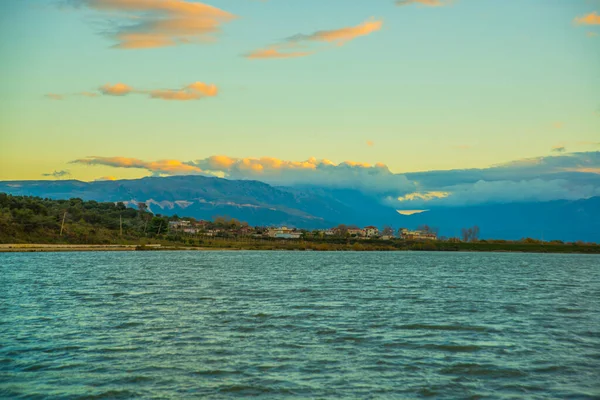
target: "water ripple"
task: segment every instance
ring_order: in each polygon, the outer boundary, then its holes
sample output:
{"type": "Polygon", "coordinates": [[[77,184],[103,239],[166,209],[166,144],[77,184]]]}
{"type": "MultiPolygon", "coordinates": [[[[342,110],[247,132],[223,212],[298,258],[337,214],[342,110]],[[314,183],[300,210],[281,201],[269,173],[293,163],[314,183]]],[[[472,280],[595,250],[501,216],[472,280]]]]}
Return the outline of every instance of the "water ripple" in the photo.
{"type": "Polygon", "coordinates": [[[271,398],[489,398],[493,399],[600,398],[600,257],[584,255],[425,253],[173,252],[93,253],[0,253],[0,398],[86,399],[271,398]]]}

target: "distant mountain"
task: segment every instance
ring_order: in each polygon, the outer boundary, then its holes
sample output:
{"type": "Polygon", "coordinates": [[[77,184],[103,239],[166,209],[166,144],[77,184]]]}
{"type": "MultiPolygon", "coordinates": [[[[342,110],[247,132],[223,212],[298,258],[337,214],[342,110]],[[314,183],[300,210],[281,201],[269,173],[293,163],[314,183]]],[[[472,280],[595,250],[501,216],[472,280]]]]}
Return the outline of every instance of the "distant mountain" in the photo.
{"type": "Polygon", "coordinates": [[[403,216],[403,224],[410,226],[416,226],[424,224],[440,227],[440,234],[451,237],[459,237],[461,228],[476,225],[480,227],[482,237],[502,239],[519,239],[527,237],[548,240],[579,241],[578,240],[600,243],[600,197],[573,201],[562,200],[534,203],[489,204],[472,206],[454,207],[438,207],[425,213],[408,216],[403,216]]]}
{"type": "Polygon", "coordinates": [[[537,203],[490,204],[473,206],[449,207],[436,207],[425,213],[408,216],[399,215],[394,209],[379,202],[377,198],[352,189],[335,189],[319,187],[275,187],[258,181],[225,179],[200,176],[179,176],[175,177],[151,177],[133,180],[86,182],[72,180],[56,181],[0,181],[0,191],[16,195],[29,195],[56,199],[78,197],[85,200],[108,201],[122,201],[134,207],[137,202],[147,202],[152,212],[167,215],[189,216],[201,219],[210,219],[221,214],[246,221],[252,225],[284,225],[309,229],[331,227],[341,223],[360,226],[371,225],[415,228],[422,223],[440,227],[440,234],[446,236],[458,236],[461,228],[476,225],[480,227],[482,238],[516,239],[527,237],[573,241],[578,240],[600,242],[600,197],[574,201],[556,201],[537,203]]]}
{"type": "MultiPolygon", "coordinates": [[[[325,228],[342,222],[355,223],[356,212],[350,207],[331,197],[285,188],[277,188],[261,182],[245,180],[236,181],[204,176],[177,176],[175,177],[151,177],[133,180],[86,182],[72,180],[56,181],[22,181],[0,182],[0,191],[17,195],[26,195],[55,198],[65,198],[78,197],[85,200],[108,201],[122,201],[134,206],[138,202],[146,202],[153,212],[168,215],[178,214],[203,219],[209,219],[219,215],[225,215],[246,221],[252,225],[286,225],[303,228],[325,228]]],[[[390,218],[396,217],[395,210],[387,208],[390,218]]]]}

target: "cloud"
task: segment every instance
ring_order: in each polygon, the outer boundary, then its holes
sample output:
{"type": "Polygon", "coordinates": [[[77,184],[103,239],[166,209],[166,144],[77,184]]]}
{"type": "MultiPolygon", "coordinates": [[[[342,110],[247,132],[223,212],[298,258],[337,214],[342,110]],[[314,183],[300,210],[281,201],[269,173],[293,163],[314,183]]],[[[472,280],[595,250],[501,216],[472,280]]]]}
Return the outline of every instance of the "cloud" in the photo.
{"type": "Polygon", "coordinates": [[[591,168],[584,167],[582,168],[578,168],[572,169],[572,171],[585,173],[596,174],[600,174],[600,167],[596,168],[590,167],[591,168]]]}
{"type": "Polygon", "coordinates": [[[600,152],[583,152],[559,154],[545,157],[526,158],[492,166],[488,168],[439,171],[429,171],[410,173],[405,174],[409,179],[418,181],[422,190],[445,190],[444,187],[459,184],[475,183],[481,180],[488,181],[496,181],[505,180],[516,181],[534,179],[538,178],[547,180],[560,178],[564,179],[568,178],[573,180],[590,178],[572,175],[567,173],[582,168],[593,168],[600,167],[600,152]]]}
{"type": "Polygon", "coordinates": [[[397,6],[418,5],[430,7],[439,7],[448,5],[451,2],[448,0],[397,0],[396,3],[397,6]]]}
{"type": "Polygon", "coordinates": [[[120,157],[104,157],[93,156],[80,159],[74,160],[69,163],[89,165],[98,165],[122,168],[129,168],[144,169],[156,174],[174,175],[198,173],[202,171],[197,167],[189,165],[177,160],[161,160],[149,162],[134,158],[120,157]]]}
{"type": "Polygon", "coordinates": [[[95,181],[114,181],[118,179],[114,176],[104,176],[102,177],[96,178],[95,181]]]}
{"type": "Polygon", "coordinates": [[[186,162],[174,160],[146,161],[134,158],[120,157],[88,157],[72,161],[74,163],[89,165],[100,165],[121,168],[133,168],[144,169],[155,175],[166,175],[199,174],[242,180],[248,179],[257,180],[276,185],[309,186],[322,186],[334,188],[351,188],[370,194],[398,196],[414,191],[416,187],[402,175],[391,173],[386,165],[379,163],[374,165],[352,161],[347,161],[337,164],[325,159],[319,160],[313,158],[303,161],[293,161],[283,160],[271,157],[253,158],[235,158],[221,155],[186,162]]]}
{"type": "Polygon", "coordinates": [[[504,171],[514,174],[527,174],[530,176],[550,175],[570,170],[574,168],[595,167],[600,166],[600,152],[578,152],[546,157],[541,157],[527,158],[514,161],[493,166],[490,170],[504,171]]]}
{"type": "Polygon", "coordinates": [[[379,199],[383,203],[396,209],[423,210],[434,207],[489,203],[543,201],[562,199],[572,200],[600,195],[600,156],[600,152],[560,153],[552,156],[523,159],[479,169],[438,171],[428,171],[416,173],[394,173],[383,163],[372,164],[355,161],[333,162],[329,160],[312,158],[302,161],[284,160],[272,157],[250,158],[240,158],[218,155],[191,161],[167,160],[149,161],[123,157],[87,157],[72,162],[80,164],[143,169],[155,175],[174,175],[197,174],[240,180],[258,180],[272,185],[301,188],[306,187],[319,187],[329,189],[351,189],[379,199]]]}
{"type": "Polygon", "coordinates": [[[153,90],[149,92],[151,98],[166,100],[180,100],[178,101],[196,100],[205,97],[215,97],[218,93],[218,88],[213,84],[209,85],[201,82],[195,82],[181,89],[173,90],[153,90]]]}
{"type": "Polygon", "coordinates": [[[340,28],[341,29],[318,31],[312,34],[306,35],[301,34],[290,38],[289,40],[294,42],[301,41],[316,41],[334,43],[340,46],[359,37],[368,35],[381,29],[383,25],[383,21],[372,18],[356,26],[340,28]]]}
{"type": "Polygon", "coordinates": [[[315,52],[300,52],[296,51],[292,52],[283,52],[278,49],[277,46],[273,46],[263,49],[259,49],[246,54],[245,57],[249,59],[277,59],[294,58],[305,57],[310,55],[315,52]]]}
{"type": "Polygon", "coordinates": [[[381,29],[383,25],[383,21],[372,18],[356,26],[346,27],[338,29],[317,31],[311,34],[298,34],[287,39],[285,42],[268,46],[268,47],[252,51],[244,55],[247,59],[268,59],[295,58],[304,57],[315,53],[315,50],[307,51],[293,51],[298,47],[306,47],[315,42],[329,43],[341,46],[359,37],[368,35],[381,29]]]}
{"type": "MultiPolygon", "coordinates": [[[[574,200],[596,196],[600,196],[600,187],[596,185],[573,185],[569,180],[561,179],[547,180],[537,179],[513,181],[506,180],[498,181],[480,181],[470,184],[462,184],[449,187],[451,194],[444,198],[435,198],[428,200],[416,199],[408,203],[412,206],[419,207],[454,206],[491,203],[538,202],[556,200],[574,200]]],[[[406,205],[407,201],[399,204],[406,205]]]]}
{"type": "Polygon", "coordinates": [[[408,216],[412,215],[419,214],[429,211],[430,210],[397,210],[398,213],[402,215],[408,216]]]}
{"type": "Polygon", "coordinates": [[[119,96],[123,96],[128,94],[132,92],[133,90],[131,87],[125,84],[121,83],[118,83],[114,85],[108,84],[106,84],[99,88],[99,89],[104,95],[119,96]]]}
{"type": "Polygon", "coordinates": [[[566,147],[561,145],[556,145],[558,146],[553,146],[551,150],[553,152],[562,153],[566,152],[566,147]]]}
{"type": "Polygon", "coordinates": [[[419,174],[411,173],[392,173],[385,164],[371,164],[354,161],[347,161],[337,164],[330,161],[311,158],[304,161],[288,161],[270,157],[256,158],[234,158],[226,156],[215,156],[189,162],[206,172],[220,172],[228,179],[253,179],[280,186],[320,186],[330,188],[354,189],[379,198],[385,203],[399,209],[428,209],[432,206],[454,206],[464,204],[476,204],[497,202],[534,201],[585,198],[600,194],[600,152],[559,154],[555,156],[524,159],[477,170],[430,171],[419,174]],[[436,173],[444,174],[436,179],[436,173]]]}
{"type": "Polygon", "coordinates": [[[430,207],[446,205],[477,204],[495,202],[544,201],[562,199],[577,199],[600,195],[600,175],[596,172],[600,170],[600,152],[561,153],[552,156],[522,159],[481,169],[437,171],[429,171],[405,174],[408,179],[418,183],[419,193],[424,193],[436,191],[449,193],[448,197],[435,197],[429,198],[420,196],[404,197],[403,201],[388,199],[392,204],[405,206],[409,203],[413,208],[430,207]]]}
{"type": "Polygon", "coordinates": [[[590,13],[584,16],[578,17],[575,18],[574,22],[579,25],[600,25],[600,16],[595,12],[590,13]]]}
{"type": "Polygon", "coordinates": [[[402,202],[409,201],[419,200],[423,200],[427,201],[435,199],[443,199],[449,197],[451,193],[447,192],[434,191],[421,193],[418,192],[406,194],[406,195],[398,198],[398,201],[402,202]]]}
{"type": "Polygon", "coordinates": [[[218,87],[213,84],[208,84],[198,81],[185,86],[180,89],[167,89],[137,90],[130,86],[123,83],[118,83],[113,85],[109,83],[104,85],[99,88],[99,92],[82,92],[74,94],[58,95],[56,94],[46,95],[56,100],[60,100],[68,96],[75,96],[96,97],[101,95],[112,96],[125,96],[131,94],[144,94],[149,96],[149,98],[165,100],[176,100],[180,101],[197,100],[206,97],[213,97],[218,95],[218,87]]]}
{"type": "Polygon", "coordinates": [[[60,178],[71,175],[69,171],[68,170],[64,170],[56,171],[56,170],[51,173],[46,173],[42,174],[42,176],[47,177],[60,178]]]}
{"type": "Polygon", "coordinates": [[[109,34],[118,42],[114,47],[122,49],[132,49],[155,48],[185,44],[210,42],[215,40],[215,34],[219,32],[222,25],[236,18],[233,14],[206,4],[181,0],[75,0],[77,4],[82,4],[92,9],[103,13],[117,27],[109,34]]]}

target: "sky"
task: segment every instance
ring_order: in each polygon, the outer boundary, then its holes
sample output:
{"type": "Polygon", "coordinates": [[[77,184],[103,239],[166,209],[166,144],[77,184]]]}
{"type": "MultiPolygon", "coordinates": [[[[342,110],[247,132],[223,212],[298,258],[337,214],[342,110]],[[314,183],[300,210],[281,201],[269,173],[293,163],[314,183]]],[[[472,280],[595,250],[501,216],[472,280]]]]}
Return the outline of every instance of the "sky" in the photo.
{"type": "MultiPolygon", "coordinates": [[[[338,179],[333,171],[344,171],[346,181],[394,176],[393,184],[403,188],[392,195],[394,201],[419,203],[447,198],[446,194],[464,184],[460,170],[511,171],[502,181],[510,181],[515,194],[548,174],[576,172],[585,177],[574,192],[573,177],[553,176],[552,181],[563,179],[562,188],[548,188],[553,198],[588,197],[598,192],[600,133],[600,0],[301,0],[214,0],[204,3],[188,0],[24,0],[0,2],[0,55],[2,62],[0,101],[0,180],[75,179],[87,181],[191,173],[264,180],[270,183],[310,182],[316,174],[302,175],[298,170],[315,171],[330,182],[338,179]],[[528,172],[511,166],[533,163],[547,169],[528,172]],[[427,185],[436,176],[447,180],[427,185]],[[450,175],[440,175],[439,171],[459,171],[450,175]]],[[[488,197],[497,192],[479,187],[488,197]]]]}

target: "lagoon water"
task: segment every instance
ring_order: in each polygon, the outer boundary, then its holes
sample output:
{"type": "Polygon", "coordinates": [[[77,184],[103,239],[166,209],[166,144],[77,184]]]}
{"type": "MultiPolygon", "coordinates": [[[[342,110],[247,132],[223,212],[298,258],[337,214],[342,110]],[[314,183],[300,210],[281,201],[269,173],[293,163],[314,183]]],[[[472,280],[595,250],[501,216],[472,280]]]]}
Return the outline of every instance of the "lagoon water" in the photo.
{"type": "Polygon", "coordinates": [[[249,398],[421,398],[600,398],[600,257],[581,255],[462,253],[183,252],[0,253],[0,398],[249,398]]]}

